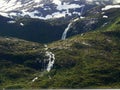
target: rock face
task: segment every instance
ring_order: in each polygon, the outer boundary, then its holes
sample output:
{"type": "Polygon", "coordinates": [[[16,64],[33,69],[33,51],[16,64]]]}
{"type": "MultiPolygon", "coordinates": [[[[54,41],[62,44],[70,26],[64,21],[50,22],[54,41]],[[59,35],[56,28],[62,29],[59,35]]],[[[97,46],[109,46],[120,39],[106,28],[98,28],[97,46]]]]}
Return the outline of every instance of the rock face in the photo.
{"type": "MultiPolygon", "coordinates": [[[[32,18],[47,19],[55,18],[59,18],[69,16],[77,16],[75,15],[79,16],[81,14],[80,12],[81,8],[83,5],[84,4],[108,4],[113,3],[113,1],[114,0],[0,0],[0,15],[11,18],[13,18],[17,16],[26,16],[26,15],[32,18]]],[[[115,3],[116,3],[116,1],[114,2],[115,3]]]]}

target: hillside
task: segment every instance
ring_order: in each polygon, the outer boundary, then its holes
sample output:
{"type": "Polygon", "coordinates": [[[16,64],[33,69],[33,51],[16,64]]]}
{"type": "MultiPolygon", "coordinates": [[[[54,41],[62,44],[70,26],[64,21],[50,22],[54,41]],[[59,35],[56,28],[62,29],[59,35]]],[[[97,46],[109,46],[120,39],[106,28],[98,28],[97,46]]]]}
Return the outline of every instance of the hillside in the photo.
{"type": "Polygon", "coordinates": [[[38,60],[39,61],[43,62],[45,55],[44,45],[32,42],[22,40],[13,38],[1,37],[0,40],[0,68],[1,66],[0,73],[0,88],[120,88],[120,78],[119,80],[120,69],[119,64],[120,66],[120,18],[118,13],[111,21],[110,23],[102,27],[101,26],[97,28],[97,30],[92,31],[69,38],[65,40],[62,40],[48,44],[49,50],[53,52],[55,55],[55,63],[53,69],[49,72],[45,72],[43,76],[42,74],[44,69],[43,70],[42,64],[44,63],[38,63],[38,60]],[[32,81],[36,76],[40,77],[33,82],[32,81]]]}
{"type": "Polygon", "coordinates": [[[0,17],[1,20],[0,25],[0,83],[0,89],[23,89],[36,88],[34,89],[41,88],[58,88],[62,89],[64,88],[68,89],[91,88],[120,88],[120,30],[120,10],[116,8],[108,10],[103,12],[99,6],[96,6],[85,13],[84,14],[85,18],[80,19],[73,23],[72,26],[68,32],[68,38],[64,40],[59,40],[61,39],[61,35],[64,29],[70,21],[65,21],[60,19],[57,21],[57,19],[53,21],[48,19],[47,21],[35,19],[25,18],[18,18],[16,23],[5,23],[11,19],[0,17]],[[42,44],[37,42],[48,43],[46,44],[42,44]],[[61,21],[60,24],[58,21],[61,21]],[[40,31],[38,30],[40,27],[40,31]],[[24,28],[23,25],[21,25],[24,24],[24,28]]]}
{"type": "Polygon", "coordinates": [[[23,18],[19,18],[15,20],[10,19],[0,16],[0,21],[1,19],[0,25],[1,29],[0,27],[0,36],[2,36],[13,37],[22,39],[30,41],[42,43],[46,43],[59,40],[61,38],[62,32],[63,32],[66,25],[65,23],[60,24],[52,25],[50,22],[37,19],[32,19],[27,17],[23,18]]]}
{"type": "Polygon", "coordinates": [[[116,21],[113,23],[96,31],[91,31],[91,32],[75,36],[65,41],[61,41],[50,44],[50,47],[53,48],[53,49],[56,54],[56,62],[55,67],[56,73],[53,77],[53,80],[48,81],[45,83],[52,82],[52,86],[51,84],[50,87],[69,88],[120,88],[119,84],[120,84],[119,76],[120,70],[119,64],[120,60],[120,26],[119,21],[120,23],[120,18],[118,19],[117,17],[117,21],[116,21]]]}
{"type": "Polygon", "coordinates": [[[5,88],[14,86],[14,88],[18,88],[25,87],[25,85],[31,83],[33,78],[37,75],[41,73],[43,68],[42,63],[40,63],[40,61],[43,62],[44,55],[45,51],[44,50],[44,46],[41,44],[30,42],[14,38],[2,37],[0,37],[0,69],[0,88],[5,88]]]}
{"type": "Polygon", "coordinates": [[[74,18],[63,18],[55,19],[43,20],[30,18],[29,16],[22,17],[18,17],[14,19],[7,18],[0,16],[0,36],[2,36],[13,37],[22,39],[35,42],[44,43],[50,43],[54,41],[57,41],[61,39],[63,33],[67,27],[69,23],[70,23],[75,19],[79,19],[73,23],[72,23],[71,27],[67,33],[67,37],[70,37],[79,34],[85,33],[87,32],[96,30],[96,29],[101,27],[112,22],[112,20],[118,16],[120,12],[119,7],[118,9],[114,9],[106,12],[101,10],[101,8],[106,7],[104,6],[90,5],[86,5],[83,10],[82,17],[83,18],[79,18],[82,16],[74,16],[74,18]],[[108,16],[110,18],[105,18],[108,16]],[[104,15],[104,19],[103,17],[104,15]]]}

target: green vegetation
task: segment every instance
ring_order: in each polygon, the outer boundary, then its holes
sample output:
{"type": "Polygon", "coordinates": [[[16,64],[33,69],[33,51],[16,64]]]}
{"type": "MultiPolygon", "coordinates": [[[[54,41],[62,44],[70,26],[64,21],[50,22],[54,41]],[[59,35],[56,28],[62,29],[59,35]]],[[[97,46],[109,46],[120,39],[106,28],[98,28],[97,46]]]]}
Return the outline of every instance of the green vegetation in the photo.
{"type": "Polygon", "coordinates": [[[18,88],[77,88],[120,88],[120,34],[120,20],[119,13],[116,13],[116,16],[114,16],[114,13],[112,19],[107,20],[110,21],[108,24],[103,27],[102,28],[100,23],[100,27],[97,27],[95,31],[91,31],[83,34],[84,35],[77,35],[67,39],[63,41],[62,40],[51,43],[48,44],[49,50],[53,52],[54,53],[56,58],[54,66],[52,70],[49,73],[45,71],[43,76],[42,66],[42,63],[38,63],[38,61],[44,62],[42,61],[45,56],[44,46],[41,44],[22,40],[13,38],[0,38],[0,88],[9,88],[9,89],[13,88],[17,89],[18,88]],[[38,79],[34,82],[31,81],[36,77],[38,77],[38,79]]]}
{"type": "Polygon", "coordinates": [[[28,87],[25,85],[29,85],[29,84],[32,80],[32,79],[36,77],[36,75],[40,73],[42,68],[41,69],[41,64],[43,63],[38,63],[39,61],[43,62],[44,50],[44,46],[40,44],[36,43],[34,43],[18,39],[13,38],[9,38],[5,37],[4,38],[0,37],[0,88],[19,88],[28,87]]]}
{"type": "Polygon", "coordinates": [[[120,17],[116,17],[118,18],[114,18],[114,21],[104,27],[100,28],[96,31],[92,31],[84,34],[83,36],[79,35],[75,36],[70,38],[65,41],[60,41],[50,44],[49,47],[53,49],[56,55],[56,61],[54,69],[56,70],[55,72],[56,74],[52,77],[52,81],[46,81],[46,86],[48,82],[52,82],[52,85],[49,85],[50,89],[51,87],[54,88],[120,88],[120,78],[119,80],[120,68],[119,66],[120,62],[120,26],[119,21],[120,23],[120,17]]]}

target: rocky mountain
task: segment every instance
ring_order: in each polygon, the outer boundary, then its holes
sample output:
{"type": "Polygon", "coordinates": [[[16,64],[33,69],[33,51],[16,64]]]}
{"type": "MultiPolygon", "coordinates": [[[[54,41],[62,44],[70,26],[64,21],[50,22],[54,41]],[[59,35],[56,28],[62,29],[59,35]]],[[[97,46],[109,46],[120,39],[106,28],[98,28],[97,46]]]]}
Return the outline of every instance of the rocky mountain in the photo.
{"type": "Polygon", "coordinates": [[[46,19],[50,19],[57,18],[65,17],[70,16],[68,17],[75,16],[80,16],[82,12],[81,11],[83,7],[84,9],[84,5],[89,4],[105,5],[108,4],[118,3],[119,0],[117,0],[117,2],[114,0],[1,0],[0,3],[0,15],[11,18],[15,18],[16,16],[19,17],[28,16],[32,18],[46,19]]]}
{"type": "MultiPolygon", "coordinates": [[[[80,8],[78,12],[83,14],[80,16],[75,16],[63,18],[51,19],[43,20],[36,18],[31,18],[28,16],[12,18],[0,16],[0,25],[1,29],[0,30],[0,34],[1,36],[14,37],[31,41],[43,43],[48,43],[62,39],[63,36],[64,38],[63,34],[65,34],[66,38],[75,35],[80,34],[93,30],[97,29],[98,26],[103,26],[109,22],[113,16],[108,16],[110,15],[105,12],[109,12],[109,9],[120,8],[120,6],[119,4],[115,5],[102,5],[104,4],[97,6],[99,5],[93,4],[86,4],[81,8],[80,8]],[[72,25],[69,25],[70,24],[72,25]],[[68,27],[69,26],[71,27],[68,27]],[[67,29],[69,30],[66,30],[67,29]]],[[[86,2],[82,2],[80,3],[84,3],[86,2]]],[[[106,3],[111,3],[109,2],[108,2],[106,3]]],[[[118,11],[119,13],[119,10],[118,11]]],[[[116,14],[115,15],[116,17],[116,14]]]]}
{"type": "MultiPolygon", "coordinates": [[[[120,35],[120,12],[117,11],[120,9],[111,9],[104,14],[108,15],[112,18],[108,19],[109,23],[102,26],[99,24],[95,30],[81,34],[76,35],[70,38],[63,40],[61,40],[45,45],[33,42],[31,42],[15,38],[7,37],[0,37],[0,68],[1,66],[0,73],[0,88],[11,89],[16,88],[14,89],[33,88],[67,88],[71,89],[88,88],[120,88],[120,81],[119,77],[120,69],[120,35]]],[[[100,20],[103,18],[99,19],[100,20]]]]}
{"type": "MultiPolygon", "coordinates": [[[[0,14],[3,16],[0,16],[0,89],[31,89],[29,88],[36,89],[64,89],[64,88],[68,89],[95,88],[93,89],[102,88],[120,88],[120,27],[120,7],[119,0],[85,0],[87,1],[79,0],[37,0],[33,1],[25,0],[27,1],[19,0],[1,0],[0,3],[0,14]],[[40,12],[42,3],[43,4],[47,6],[54,7],[54,8],[52,13],[58,12],[63,12],[56,8],[60,7],[70,11],[81,10],[77,12],[81,13],[82,11],[82,15],[75,14],[71,17],[68,15],[64,15],[67,17],[56,18],[40,19],[41,18],[38,13],[37,18],[34,18],[29,15],[32,11],[37,10],[40,12]],[[22,16],[22,10],[27,10],[29,14],[22,16]],[[74,5],[79,6],[79,8],[75,8],[74,5]],[[14,13],[12,16],[9,14],[14,13]],[[39,7],[33,7],[37,5],[39,7]]],[[[47,13],[45,16],[49,13],[41,10],[42,13],[47,13]]]]}

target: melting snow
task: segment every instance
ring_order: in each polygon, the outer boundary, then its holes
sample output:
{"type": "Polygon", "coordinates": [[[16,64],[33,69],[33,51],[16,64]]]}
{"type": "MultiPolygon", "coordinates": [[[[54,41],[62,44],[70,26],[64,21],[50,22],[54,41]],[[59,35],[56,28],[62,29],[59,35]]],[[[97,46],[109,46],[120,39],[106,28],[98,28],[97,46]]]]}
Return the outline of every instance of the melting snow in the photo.
{"type": "Polygon", "coordinates": [[[53,3],[57,5],[61,5],[61,1],[59,0],[53,0],[53,3]]]}
{"type": "Polygon", "coordinates": [[[69,12],[69,9],[73,9],[80,8],[84,5],[75,4],[65,3],[66,2],[62,3],[61,4],[61,0],[52,0],[52,3],[56,4],[56,7],[55,8],[60,11],[54,12],[52,14],[48,14],[45,16],[38,16],[36,15],[41,13],[40,12],[36,10],[33,9],[36,8],[43,8],[45,11],[49,9],[49,10],[52,8],[46,8],[42,7],[45,5],[41,3],[41,0],[35,0],[27,1],[27,2],[25,1],[11,0],[8,2],[4,0],[0,0],[0,15],[7,17],[13,18],[13,16],[23,16],[28,15],[32,18],[37,18],[47,20],[45,19],[58,18],[65,17],[67,15],[71,16],[72,14],[76,14],[80,15],[82,13],[80,12],[72,12],[74,13],[69,12]],[[32,7],[33,11],[30,11],[32,7]],[[17,12],[14,11],[19,11],[17,12]]]}
{"type": "Polygon", "coordinates": [[[24,26],[24,24],[22,23],[20,23],[20,26],[24,26]]]}
{"type": "Polygon", "coordinates": [[[40,0],[34,0],[34,2],[38,3],[42,1],[40,0]]]}
{"type": "Polygon", "coordinates": [[[57,8],[59,10],[66,10],[76,8],[81,8],[82,6],[77,4],[73,4],[65,3],[62,5],[58,5],[57,8]]]}
{"type": "Polygon", "coordinates": [[[3,17],[8,17],[9,19],[9,15],[7,13],[1,12],[0,11],[0,15],[5,16],[3,17]]]}
{"type": "Polygon", "coordinates": [[[109,5],[105,6],[103,9],[102,7],[102,11],[108,10],[114,8],[120,8],[120,5],[109,5]]]}
{"type": "Polygon", "coordinates": [[[84,19],[86,17],[80,16],[80,19],[84,19]]]}
{"type": "Polygon", "coordinates": [[[16,21],[9,21],[6,23],[16,23],[16,21]]]}
{"type": "Polygon", "coordinates": [[[108,18],[108,16],[104,15],[103,18],[108,18]]]}

